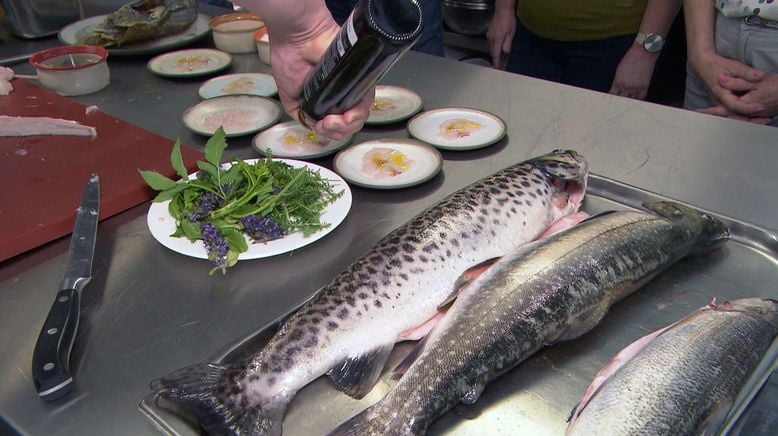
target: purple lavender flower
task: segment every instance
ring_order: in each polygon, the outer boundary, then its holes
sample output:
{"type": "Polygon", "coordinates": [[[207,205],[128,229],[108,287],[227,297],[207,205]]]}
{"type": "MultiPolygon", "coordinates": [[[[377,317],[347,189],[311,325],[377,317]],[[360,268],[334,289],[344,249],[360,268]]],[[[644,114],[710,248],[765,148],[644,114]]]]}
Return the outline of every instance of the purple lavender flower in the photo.
{"type": "Polygon", "coordinates": [[[200,197],[200,200],[197,205],[190,213],[186,214],[187,219],[193,222],[199,221],[208,215],[209,213],[222,205],[222,199],[212,192],[207,192],[200,197]]]}
{"type": "Polygon", "coordinates": [[[272,218],[260,215],[251,215],[239,219],[244,228],[244,232],[253,240],[257,242],[265,242],[280,238],[285,234],[283,227],[276,222],[272,218]]]}
{"type": "Polygon", "coordinates": [[[213,264],[224,272],[228,266],[227,254],[229,250],[228,242],[222,232],[211,223],[204,221],[200,223],[200,229],[203,241],[209,257],[213,264]]]}

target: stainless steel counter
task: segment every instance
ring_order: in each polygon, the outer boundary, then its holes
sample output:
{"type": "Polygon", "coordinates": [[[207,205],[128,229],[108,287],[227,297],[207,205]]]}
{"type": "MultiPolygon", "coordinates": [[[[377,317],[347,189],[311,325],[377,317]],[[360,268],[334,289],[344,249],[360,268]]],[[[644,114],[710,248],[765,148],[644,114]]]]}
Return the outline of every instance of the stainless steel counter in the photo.
{"type": "MultiPolygon", "coordinates": [[[[443,172],[424,185],[396,191],[381,191],[352,187],[354,202],[347,220],[327,237],[295,252],[261,260],[241,261],[225,275],[208,276],[208,262],[178,255],[155,242],[146,228],[147,203],[100,222],[92,280],[82,294],[82,319],[71,363],[77,384],[69,398],[51,404],[40,401],[34,389],[30,369],[32,349],[62,275],[68,240],[63,238],[6,261],[0,267],[0,414],[15,430],[29,434],[136,435],[158,431],[138,410],[138,404],[149,392],[148,382],[180,367],[212,358],[297,305],[383,236],[426,207],[463,186],[512,163],[558,148],[574,148],[586,157],[595,173],[769,229],[778,229],[778,175],[778,129],[752,125],[550,83],[411,52],[394,67],[383,82],[412,88],[423,97],[425,109],[456,106],[482,109],[500,115],[508,124],[508,137],[487,149],[444,153],[443,172]]],[[[199,100],[197,89],[206,78],[180,80],[157,77],[144,68],[149,56],[109,58],[112,84],[101,93],[75,98],[86,105],[96,105],[104,112],[171,139],[202,148],[207,138],[190,133],[181,122],[182,111],[199,100]]],[[[365,129],[356,136],[356,142],[381,137],[407,137],[404,125],[365,129]]],[[[255,54],[235,55],[230,72],[267,71],[255,54]]],[[[228,154],[246,158],[255,157],[248,137],[230,139],[228,154]]],[[[22,43],[24,50],[53,44],[47,40],[22,43]]],[[[1,55],[14,55],[12,38],[3,45],[1,55]]],[[[32,73],[28,64],[18,64],[16,73],[32,73]]],[[[331,156],[314,162],[331,168],[331,156]]],[[[531,417],[538,411],[519,412],[531,417]]],[[[198,45],[211,45],[209,38],[198,45]]]]}

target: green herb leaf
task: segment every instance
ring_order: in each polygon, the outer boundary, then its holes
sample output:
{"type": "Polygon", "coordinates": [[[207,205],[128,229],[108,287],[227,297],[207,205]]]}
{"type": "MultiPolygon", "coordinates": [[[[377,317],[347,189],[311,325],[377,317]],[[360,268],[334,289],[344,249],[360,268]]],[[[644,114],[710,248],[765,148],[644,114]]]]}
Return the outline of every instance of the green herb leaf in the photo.
{"type": "Polygon", "coordinates": [[[175,188],[176,182],[169,178],[157,172],[153,171],[139,170],[140,174],[144,180],[152,189],[161,191],[170,189],[175,188]]]}
{"type": "Polygon", "coordinates": [[[185,179],[188,177],[188,173],[184,164],[181,151],[181,146],[180,139],[177,139],[173,147],[171,154],[171,162],[172,166],[176,173],[180,178],[185,179]]]}
{"type": "Polygon", "coordinates": [[[222,127],[219,127],[211,138],[207,142],[205,146],[205,156],[207,161],[218,167],[220,164],[223,152],[226,149],[227,145],[225,133],[222,127]]]}
{"type": "Polygon", "coordinates": [[[218,171],[217,167],[209,162],[203,161],[198,161],[197,164],[198,168],[203,171],[214,177],[218,177],[218,171]]]}

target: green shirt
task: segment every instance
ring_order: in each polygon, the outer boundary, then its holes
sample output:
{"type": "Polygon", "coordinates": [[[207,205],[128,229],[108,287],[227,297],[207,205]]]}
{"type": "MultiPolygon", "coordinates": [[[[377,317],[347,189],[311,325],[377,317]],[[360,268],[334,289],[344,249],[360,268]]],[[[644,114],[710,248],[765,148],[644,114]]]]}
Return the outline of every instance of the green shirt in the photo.
{"type": "Polygon", "coordinates": [[[517,0],[517,17],[526,28],[536,35],[548,39],[560,41],[584,41],[597,40],[628,35],[637,33],[642,16],[647,0],[617,0],[613,1],[595,0],[560,0],[554,1],[532,0],[517,0]]]}

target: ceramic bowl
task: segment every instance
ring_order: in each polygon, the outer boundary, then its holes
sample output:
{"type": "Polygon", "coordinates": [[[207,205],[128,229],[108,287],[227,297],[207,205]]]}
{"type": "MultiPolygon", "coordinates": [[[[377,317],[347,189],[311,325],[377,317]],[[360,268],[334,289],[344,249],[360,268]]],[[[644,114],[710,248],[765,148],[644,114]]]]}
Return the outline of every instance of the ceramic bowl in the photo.
{"type": "Polygon", "coordinates": [[[235,54],[250,53],[254,52],[256,48],[253,36],[257,30],[264,27],[264,23],[258,15],[250,13],[230,13],[213,18],[209,22],[209,27],[211,28],[214,42],[217,48],[226,52],[235,54]]]}
{"type": "Polygon", "coordinates": [[[267,65],[270,65],[270,45],[268,32],[266,26],[254,32],[254,39],[256,43],[256,49],[258,53],[260,60],[267,65]]]}
{"type": "Polygon", "coordinates": [[[92,93],[104,89],[110,83],[110,74],[106,59],[108,55],[107,50],[101,47],[84,45],[74,45],[72,46],[59,46],[38,52],[31,56],[29,62],[36,68],[39,81],[45,87],[65,96],[74,96],[92,93]]]}

